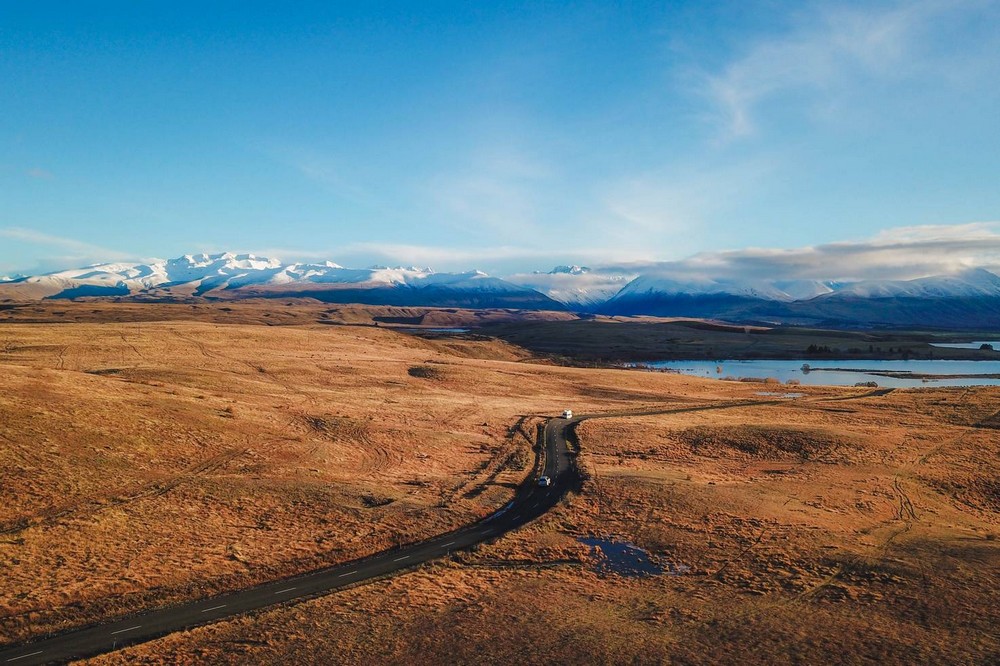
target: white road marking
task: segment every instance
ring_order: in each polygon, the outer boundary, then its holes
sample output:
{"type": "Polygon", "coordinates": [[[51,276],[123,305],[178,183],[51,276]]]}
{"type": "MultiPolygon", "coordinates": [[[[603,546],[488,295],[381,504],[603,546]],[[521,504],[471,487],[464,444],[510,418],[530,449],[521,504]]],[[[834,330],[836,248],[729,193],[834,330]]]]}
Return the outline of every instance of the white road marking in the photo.
{"type": "Polygon", "coordinates": [[[292,587],[277,591],[273,594],[275,595],[282,594],[296,589],[296,587],[292,587]]]}
{"type": "Polygon", "coordinates": [[[409,555],[405,555],[405,556],[400,557],[393,560],[394,562],[398,562],[409,558],[410,557],[409,555]]]}
{"type": "Polygon", "coordinates": [[[32,656],[34,656],[42,653],[42,651],[40,650],[38,651],[22,655],[12,658],[6,660],[6,662],[11,662],[15,661],[32,656]]]}
{"type": "Polygon", "coordinates": [[[446,547],[452,545],[456,543],[456,541],[452,541],[441,545],[444,547],[446,547]]]}
{"type": "Polygon", "coordinates": [[[358,569],[353,571],[342,574],[341,574],[337,577],[346,577],[358,573],[358,569]]]}
{"type": "Polygon", "coordinates": [[[496,512],[487,518],[486,517],[486,522],[488,522],[497,519],[513,507],[515,503],[512,501],[496,512]]]}
{"type": "Polygon", "coordinates": [[[520,514],[518,514],[514,516],[513,515],[512,520],[517,520],[520,518],[520,514]]]}
{"type": "Polygon", "coordinates": [[[223,608],[227,605],[225,604],[221,604],[223,605],[220,605],[205,609],[199,612],[204,613],[223,608]]]}
{"type": "Polygon", "coordinates": [[[112,632],[111,631],[111,635],[113,635],[123,633],[134,630],[142,627],[140,626],[142,625],[138,625],[124,629],[112,632]]]}

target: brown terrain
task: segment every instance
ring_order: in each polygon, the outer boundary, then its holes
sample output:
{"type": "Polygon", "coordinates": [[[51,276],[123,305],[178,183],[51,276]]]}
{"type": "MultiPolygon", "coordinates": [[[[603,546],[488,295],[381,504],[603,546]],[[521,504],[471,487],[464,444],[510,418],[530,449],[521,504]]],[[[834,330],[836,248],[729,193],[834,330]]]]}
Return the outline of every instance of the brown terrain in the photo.
{"type": "MultiPolygon", "coordinates": [[[[598,416],[576,428],[583,487],[536,523],[445,561],[322,597],[195,629],[92,659],[92,664],[159,663],[997,663],[1000,654],[1000,389],[896,390],[797,387],[798,400],[758,395],[774,385],[703,380],[653,372],[561,367],[510,344],[481,336],[423,338],[373,325],[378,317],[422,317],[428,312],[335,308],[340,327],[316,323],[329,305],[249,303],[228,305],[38,304],[0,312],[0,584],[0,644],[332,564],[449,530],[505,504],[532,466],[535,424],[567,407],[598,416]],[[664,574],[633,578],[611,571],[582,537],[600,537],[641,547],[664,574]]],[[[455,327],[484,316],[448,311],[436,317],[455,327]]]]}

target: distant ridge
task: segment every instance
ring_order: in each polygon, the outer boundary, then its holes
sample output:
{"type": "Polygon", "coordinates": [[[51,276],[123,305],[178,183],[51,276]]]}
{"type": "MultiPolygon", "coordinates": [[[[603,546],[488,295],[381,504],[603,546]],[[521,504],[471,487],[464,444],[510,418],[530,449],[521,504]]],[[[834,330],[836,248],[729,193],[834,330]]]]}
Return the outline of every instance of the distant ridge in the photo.
{"type": "Polygon", "coordinates": [[[332,262],[284,264],[277,260],[250,254],[221,253],[192,255],[144,264],[110,263],[34,276],[0,284],[0,297],[38,299],[113,297],[140,300],[173,300],[191,298],[218,300],[298,296],[339,303],[354,302],[390,305],[432,305],[458,307],[504,307],[563,310],[564,305],[534,290],[476,271],[457,273],[437,273],[429,269],[377,266],[365,269],[348,269],[332,262]]]}
{"type": "Polygon", "coordinates": [[[812,280],[767,280],[743,281],[651,271],[636,275],[577,266],[559,266],[550,271],[515,275],[505,279],[474,270],[462,272],[436,272],[430,268],[374,266],[361,269],[346,268],[333,262],[285,264],[273,258],[227,252],[215,254],[196,254],[145,263],[108,263],[32,276],[0,279],[0,299],[24,300],[47,299],[111,298],[141,301],[306,297],[332,303],[359,303],[376,305],[565,310],[620,316],[645,315],[717,318],[737,322],[786,323],[840,327],[911,326],[953,329],[1000,329],[1000,277],[982,268],[973,268],[946,275],[900,280],[840,282],[812,280]]]}

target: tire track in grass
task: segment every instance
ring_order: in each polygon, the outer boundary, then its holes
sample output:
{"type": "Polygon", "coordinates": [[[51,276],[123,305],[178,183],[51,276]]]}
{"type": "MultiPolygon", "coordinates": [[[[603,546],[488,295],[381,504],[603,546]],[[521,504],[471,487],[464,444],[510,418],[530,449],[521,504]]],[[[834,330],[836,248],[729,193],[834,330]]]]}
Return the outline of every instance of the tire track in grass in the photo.
{"type": "Polygon", "coordinates": [[[32,527],[49,526],[71,518],[80,518],[95,515],[109,509],[122,507],[134,502],[163,495],[173,490],[182,484],[210,474],[235,459],[249,452],[250,448],[232,448],[189,467],[180,474],[168,479],[149,483],[130,493],[108,497],[90,498],[77,503],[57,506],[29,515],[20,517],[0,526],[0,535],[14,535],[32,527]]]}

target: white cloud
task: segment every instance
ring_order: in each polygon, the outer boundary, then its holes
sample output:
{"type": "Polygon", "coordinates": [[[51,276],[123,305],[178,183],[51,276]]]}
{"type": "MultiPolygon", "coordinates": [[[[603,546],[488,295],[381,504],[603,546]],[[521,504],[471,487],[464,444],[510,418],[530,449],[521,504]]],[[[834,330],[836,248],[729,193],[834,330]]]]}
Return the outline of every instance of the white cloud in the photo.
{"type": "Polygon", "coordinates": [[[361,266],[374,264],[411,265],[449,271],[480,269],[496,272],[522,271],[529,268],[581,261],[607,261],[611,258],[625,259],[634,258],[627,254],[611,254],[604,248],[575,248],[571,246],[556,248],[544,245],[533,247],[508,245],[484,247],[450,247],[396,243],[358,242],[324,250],[305,250],[289,248],[275,248],[254,250],[254,254],[290,261],[315,262],[329,260],[345,266],[361,266]]]}
{"type": "MultiPolygon", "coordinates": [[[[654,273],[682,280],[816,280],[909,279],[950,273],[969,268],[983,268],[1000,273],[1000,222],[913,226],[886,230],[867,240],[837,242],[789,249],[759,248],[700,253],[675,261],[650,261],[645,252],[614,253],[606,248],[575,248],[570,241],[564,247],[507,245],[494,247],[447,247],[393,243],[354,243],[327,250],[299,250],[290,248],[254,250],[254,254],[290,261],[315,262],[329,260],[351,267],[379,264],[428,266],[442,271],[458,271],[476,268],[549,290],[610,289],[624,278],[654,273]],[[581,276],[558,274],[552,276],[530,273],[526,270],[573,263],[591,265],[591,271],[581,276]]],[[[75,239],[51,235],[23,228],[0,228],[0,238],[45,248],[37,267],[0,265],[0,272],[43,272],[105,262],[140,260],[134,256],[75,239]]]]}
{"type": "Polygon", "coordinates": [[[611,247],[631,248],[633,254],[649,256],[650,252],[679,256],[718,241],[709,225],[711,220],[730,213],[735,202],[747,202],[775,170],[778,161],[774,158],[755,158],[722,165],[706,164],[691,164],[619,180],[607,187],[602,198],[603,211],[592,223],[592,231],[605,238],[611,247]]]}
{"type": "Polygon", "coordinates": [[[602,266],[600,270],[606,272],[656,273],[687,279],[695,278],[745,280],[830,280],[847,281],[865,279],[911,279],[933,275],[946,274],[969,268],[985,268],[994,272],[1000,269],[1000,221],[968,224],[916,226],[885,230],[870,240],[832,243],[789,249],[750,248],[739,250],[701,253],[679,261],[634,263],[602,266]]]}
{"type": "Polygon", "coordinates": [[[795,102],[811,105],[814,110],[836,115],[844,109],[840,101],[867,77],[888,82],[926,73],[934,66],[923,60],[925,37],[942,16],[963,12],[982,3],[957,0],[925,0],[858,9],[839,7],[808,13],[786,34],[757,42],[748,47],[743,55],[718,72],[704,75],[700,82],[723,126],[723,138],[743,137],[754,133],[758,127],[757,109],[765,102],[784,93],[795,93],[795,102]]]}
{"type": "Polygon", "coordinates": [[[0,237],[13,242],[45,248],[35,254],[37,265],[33,267],[19,266],[0,266],[5,271],[23,271],[30,268],[33,273],[45,270],[56,270],[96,263],[112,261],[123,261],[134,259],[132,255],[72,238],[53,235],[19,227],[1,227],[0,237]]]}
{"type": "Polygon", "coordinates": [[[570,239],[564,246],[449,247],[393,243],[354,243],[323,251],[287,249],[254,250],[255,254],[291,261],[333,261],[348,266],[379,264],[428,266],[440,270],[485,269],[518,282],[553,289],[568,289],[586,284],[594,288],[609,287],[624,277],[629,279],[648,272],[684,279],[777,280],[815,280],[908,279],[951,273],[968,268],[980,267],[1000,272],[1000,221],[951,225],[908,226],[885,230],[866,240],[837,242],[789,249],[757,248],[700,253],[674,261],[651,260],[647,248],[632,252],[574,246],[570,239]],[[559,264],[590,265],[590,272],[580,275],[532,273],[530,269],[546,269],[559,264]]]}
{"type": "Polygon", "coordinates": [[[423,195],[429,203],[434,219],[460,231],[465,236],[479,236],[503,243],[518,240],[542,231],[543,213],[556,176],[550,166],[530,150],[518,146],[516,141],[504,141],[507,132],[499,132],[497,136],[487,136],[469,152],[458,168],[440,172],[429,178],[423,185],[423,195]]]}
{"type": "Polygon", "coordinates": [[[357,165],[350,165],[344,157],[325,151],[310,147],[275,141],[268,141],[254,144],[253,148],[268,158],[295,171],[303,178],[339,198],[370,207],[381,208],[380,198],[371,191],[359,176],[357,165]]]}
{"type": "Polygon", "coordinates": [[[923,225],[892,228],[880,232],[871,240],[876,243],[888,243],[954,240],[958,241],[973,242],[979,240],[988,240],[995,237],[1000,229],[997,222],[974,222],[969,223],[950,225],[923,225]]]}
{"type": "Polygon", "coordinates": [[[630,272],[618,272],[599,269],[573,273],[563,272],[523,273],[506,276],[507,280],[536,290],[562,302],[596,303],[612,297],[638,274],[630,272]]]}

